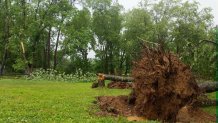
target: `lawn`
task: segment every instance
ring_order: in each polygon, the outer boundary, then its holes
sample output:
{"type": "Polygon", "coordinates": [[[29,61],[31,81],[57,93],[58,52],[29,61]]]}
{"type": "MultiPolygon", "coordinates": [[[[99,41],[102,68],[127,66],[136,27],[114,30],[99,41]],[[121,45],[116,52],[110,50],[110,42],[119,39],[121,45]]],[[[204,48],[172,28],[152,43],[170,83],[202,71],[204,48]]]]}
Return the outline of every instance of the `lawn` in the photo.
{"type": "MultiPolygon", "coordinates": [[[[30,81],[18,79],[2,79],[0,82],[0,122],[28,122],[26,123],[35,122],[39,123],[46,122],[44,123],[54,122],[88,123],[93,123],[100,122],[105,123],[116,122],[127,122],[126,118],[122,117],[99,117],[94,115],[93,112],[98,111],[97,107],[93,107],[93,102],[96,96],[105,95],[127,95],[131,90],[106,89],[107,88],[99,89],[91,89],[91,83],[72,83],[60,82],[38,81],[30,81]]],[[[216,110],[214,107],[204,109],[214,114],[216,110]]],[[[215,97],[213,93],[210,97],[215,97]]]]}

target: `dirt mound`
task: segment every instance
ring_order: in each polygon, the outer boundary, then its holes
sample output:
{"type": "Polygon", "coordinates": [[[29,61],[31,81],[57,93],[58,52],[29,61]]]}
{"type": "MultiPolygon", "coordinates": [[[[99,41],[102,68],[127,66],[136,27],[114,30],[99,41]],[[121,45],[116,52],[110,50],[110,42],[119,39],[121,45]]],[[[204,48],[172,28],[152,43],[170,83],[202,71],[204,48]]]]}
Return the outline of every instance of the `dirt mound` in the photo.
{"type": "Polygon", "coordinates": [[[111,82],[108,84],[108,88],[122,89],[128,89],[132,88],[132,83],[122,82],[111,82]]]}
{"type": "Polygon", "coordinates": [[[185,106],[181,108],[178,113],[177,118],[176,116],[177,121],[184,122],[192,122],[201,123],[216,122],[216,117],[208,114],[208,113],[205,112],[197,108],[194,108],[190,106],[185,106]]]}
{"type": "MultiPolygon", "coordinates": [[[[147,118],[145,117],[138,117],[137,115],[137,111],[134,110],[134,105],[130,105],[128,96],[116,96],[118,97],[112,96],[100,96],[102,97],[97,97],[97,101],[99,106],[101,110],[101,112],[98,112],[97,115],[106,116],[120,116],[118,115],[126,116],[128,120],[133,121],[138,121],[147,120],[147,118]]],[[[212,122],[216,122],[216,117],[205,112],[197,108],[195,108],[191,106],[184,106],[179,110],[177,115],[176,116],[176,121],[179,122],[190,122],[203,123],[212,122]]]]}
{"type": "Polygon", "coordinates": [[[132,94],[131,99],[135,106],[135,109],[139,115],[145,116],[147,118],[152,120],[171,121],[173,122],[176,121],[176,116],[179,110],[184,106],[192,103],[197,98],[199,91],[198,85],[197,85],[189,67],[184,64],[174,55],[170,53],[164,53],[159,50],[155,50],[147,48],[145,48],[139,61],[135,62],[132,72],[132,74],[135,79],[135,85],[132,94]]]}
{"type": "Polygon", "coordinates": [[[149,120],[159,120],[163,122],[173,122],[180,121],[182,116],[181,114],[185,114],[184,116],[189,117],[188,120],[197,122],[199,119],[207,117],[207,121],[213,121],[214,116],[211,116],[206,113],[203,113],[196,108],[188,108],[187,112],[182,111],[185,106],[189,106],[195,103],[200,93],[198,86],[193,76],[189,67],[184,64],[174,55],[170,53],[161,52],[160,50],[156,49],[152,49],[145,47],[142,53],[141,59],[134,63],[134,66],[132,71],[132,75],[134,79],[134,83],[133,90],[129,97],[99,97],[98,101],[102,111],[106,111],[110,113],[122,115],[126,116],[131,115],[135,115],[144,117],[149,120]],[[196,112],[201,112],[198,116],[196,112]],[[200,115],[204,115],[204,117],[199,117],[200,115]]]}
{"type": "Polygon", "coordinates": [[[129,105],[128,100],[128,96],[116,96],[118,97],[112,96],[99,96],[101,97],[97,97],[97,101],[99,106],[101,110],[102,111],[97,114],[104,115],[110,115],[115,116],[119,115],[128,116],[132,116],[134,114],[133,111],[133,106],[131,105],[129,105]]]}

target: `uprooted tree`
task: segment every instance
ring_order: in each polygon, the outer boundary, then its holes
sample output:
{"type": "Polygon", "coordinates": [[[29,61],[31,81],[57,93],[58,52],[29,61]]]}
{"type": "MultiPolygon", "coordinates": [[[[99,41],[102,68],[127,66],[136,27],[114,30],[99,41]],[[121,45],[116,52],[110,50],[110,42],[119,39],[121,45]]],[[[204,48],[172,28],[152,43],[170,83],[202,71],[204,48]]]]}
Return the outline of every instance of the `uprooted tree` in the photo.
{"type": "Polygon", "coordinates": [[[103,111],[116,114],[127,115],[135,115],[145,117],[146,119],[157,120],[171,122],[181,121],[190,122],[202,122],[215,121],[215,116],[212,116],[200,110],[197,105],[193,106],[202,92],[196,82],[194,77],[191,72],[190,68],[181,62],[174,54],[170,53],[163,52],[157,48],[158,49],[152,49],[145,46],[142,52],[141,59],[135,62],[134,61],[134,66],[132,71],[132,75],[134,79],[134,84],[133,89],[130,95],[126,97],[99,97],[98,99],[100,107],[103,111]]]}
{"type": "MultiPolygon", "coordinates": [[[[92,87],[104,87],[105,85],[105,80],[111,80],[115,82],[134,82],[134,78],[133,77],[129,77],[119,76],[106,74],[100,73],[97,74],[98,78],[98,81],[95,83],[93,83],[94,86],[92,87]]],[[[218,91],[218,82],[201,82],[203,83],[199,83],[198,85],[201,91],[206,93],[210,93],[213,92],[218,91]]]]}

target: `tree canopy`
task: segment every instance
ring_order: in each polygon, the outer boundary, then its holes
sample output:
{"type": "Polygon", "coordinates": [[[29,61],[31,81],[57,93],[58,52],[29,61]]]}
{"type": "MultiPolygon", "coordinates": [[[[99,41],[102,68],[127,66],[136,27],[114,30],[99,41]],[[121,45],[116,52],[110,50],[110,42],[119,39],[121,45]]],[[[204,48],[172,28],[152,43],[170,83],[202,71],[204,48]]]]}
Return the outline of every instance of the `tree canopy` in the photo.
{"type": "Polygon", "coordinates": [[[192,2],[180,0],[160,0],[156,1],[142,0],[139,7],[126,11],[117,1],[109,0],[19,0],[0,0],[0,7],[0,75],[12,73],[24,73],[28,74],[37,68],[50,69],[55,69],[62,72],[73,73],[81,69],[83,73],[90,72],[100,72],[114,74],[127,74],[131,73],[131,68],[133,61],[137,59],[140,53],[142,44],[145,43],[150,46],[158,45],[164,51],[169,52],[173,52],[179,56],[182,61],[189,65],[197,76],[211,78],[215,77],[217,53],[216,55],[215,31],[216,29],[213,24],[213,16],[211,13],[211,8],[207,8],[199,9],[200,4],[195,1],[192,2]],[[95,58],[88,58],[88,54],[93,50],[95,53],[95,58]]]}

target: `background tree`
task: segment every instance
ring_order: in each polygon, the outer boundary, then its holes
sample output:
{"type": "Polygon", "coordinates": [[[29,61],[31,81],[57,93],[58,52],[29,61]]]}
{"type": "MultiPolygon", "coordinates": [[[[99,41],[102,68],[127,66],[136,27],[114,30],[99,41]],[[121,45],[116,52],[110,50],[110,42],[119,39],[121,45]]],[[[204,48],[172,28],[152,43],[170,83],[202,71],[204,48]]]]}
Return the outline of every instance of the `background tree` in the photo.
{"type": "Polygon", "coordinates": [[[118,53],[117,54],[118,48],[118,43],[120,39],[120,35],[122,27],[121,22],[122,24],[121,7],[117,2],[113,3],[109,0],[105,0],[103,1],[95,1],[93,5],[92,4],[93,14],[93,28],[94,34],[96,41],[96,48],[94,49],[96,53],[96,57],[98,58],[99,64],[97,67],[98,71],[104,72],[105,73],[109,73],[113,74],[115,71],[115,66],[116,62],[115,59],[118,53]],[[102,70],[102,65],[104,66],[102,70]]]}
{"type": "Polygon", "coordinates": [[[217,55],[215,52],[215,31],[213,23],[213,18],[210,8],[199,9],[199,3],[194,1],[192,2],[180,0],[160,0],[156,1],[142,0],[140,6],[129,11],[125,11],[117,1],[111,0],[33,0],[29,1],[23,0],[18,1],[14,0],[0,0],[0,75],[4,74],[13,73],[29,74],[34,70],[40,68],[48,69],[52,68],[62,72],[70,73],[74,73],[81,70],[83,74],[90,72],[101,72],[113,74],[127,74],[131,73],[131,66],[133,61],[137,59],[140,53],[142,44],[145,43],[150,46],[159,45],[163,51],[170,51],[175,53],[187,64],[191,67],[196,76],[202,76],[206,78],[210,78],[214,76],[215,68],[215,63],[217,55]],[[95,51],[95,58],[87,58],[90,51],[95,51]]]}

